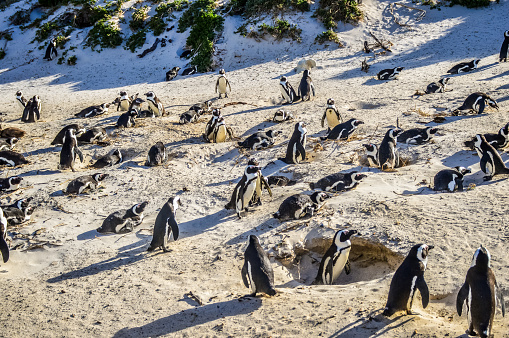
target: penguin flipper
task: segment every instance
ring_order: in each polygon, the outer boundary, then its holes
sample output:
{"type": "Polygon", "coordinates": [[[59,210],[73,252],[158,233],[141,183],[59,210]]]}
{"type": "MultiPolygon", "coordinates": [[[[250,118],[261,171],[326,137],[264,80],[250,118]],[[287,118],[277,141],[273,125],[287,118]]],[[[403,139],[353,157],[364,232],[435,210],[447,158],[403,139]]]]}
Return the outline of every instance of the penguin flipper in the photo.
{"type": "Polygon", "coordinates": [[[316,97],[315,92],[315,88],[313,83],[311,82],[310,86],[314,97],[315,95],[316,97]]]}
{"type": "Polygon", "coordinates": [[[486,103],[484,99],[483,98],[479,104],[479,108],[478,113],[479,115],[483,113],[486,105],[486,103]]]}
{"type": "Polygon", "coordinates": [[[334,261],[333,257],[330,257],[326,267],[323,267],[326,269],[325,276],[325,280],[323,280],[323,284],[330,285],[332,285],[333,281],[333,277],[334,261]]]}
{"type": "Polygon", "coordinates": [[[494,173],[489,173],[487,172],[486,163],[487,165],[488,161],[491,161],[491,159],[488,153],[489,152],[485,152],[487,151],[483,152],[482,157],[480,161],[480,166],[482,171],[486,174],[492,175],[494,173]]]}
{"type": "Polygon", "coordinates": [[[40,112],[39,107],[36,106],[34,109],[34,111],[37,117],[37,120],[41,119],[40,118],[40,112]]]}
{"type": "Polygon", "coordinates": [[[425,308],[428,306],[429,302],[429,292],[428,287],[425,281],[423,276],[421,276],[417,278],[416,282],[416,286],[419,290],[421,294],[423,308],[425,308]]]}
{"type": "Polygon", "coordinates": [[[9,260],[9,248],[7,243],[3,237],[3,236],[0,235],[0,251],[2,254],[4,264],[5,263],[9,260]]]}
{"type": "Polygon", "coordinates": [[[217,93],[219,84],[219,77],[216,82],[215,91],[215,93],[217,93]]]}
{"type": "Polygon", "coordinates": [[[346,275],[349,275],[351,271],[351,265],[349,260],[348,258],[345,264],[344,270],[345,270],[346,275]]]}
{"type": "Polygon", "coordinates": [[[247,275],[247,262],[245,262],[242,268],[242,269],[241,273],[243,282],[246,288],[250,288],[250,287],[247,275]]]}
{"type": "Polygon", "coordinates": [[[173,218],[170,219],[169,218],[167,222],[168,222],[172,230],[173,238],[175,242],[178,239],[179,235],[179,228],[177,223],[175,219],[173,218]]]}
{"type": "Polygon", "coordinates": [[[78,146],[75,147],[76,152],[78,155],[80,159],[80,163],[81,161],[83,164],[84,159],[82,151],[78,148],[78,146]]]}
{"type": "Polygon", "coordinates": [[[297,143],[297,150],[298,150],[300,154],[302,159],[301,161],[305,161],[306,157],[306,153],[305,149],[301,143],[299,143],[301,142],[297,143]]]}
{"type": "Polygon", "coordinates": [[[263,175],[261,173],[260,175],[260,179],[263,185],[267,189],[270,196],[271,198],[272,196],[272,192],[270,187],[267,181],[263,175]]]}
{"type": "Polygon", "coordinates": [[[467,298],[469,293],[469,285],[465,282],[461,288],[460,289],[457,296],[456,303],[456,307],[458,315],[461,316],[462,314],[463,304],[467,298]]]}
{"type": "Polygon", "coordinates": [[[30,104],[27,104],[25,107],[25,108],[22,115],[21,121],[23,121],[23,122],[27,120],[29,111],[30,109],[30,104]]]}
{"type": "Polygon", "coordinates": [[[323,115],[321,121],[321,126],[323,129],[324,125],[324,124],[326,116],[327,110],[326,110],[323,115]]]}

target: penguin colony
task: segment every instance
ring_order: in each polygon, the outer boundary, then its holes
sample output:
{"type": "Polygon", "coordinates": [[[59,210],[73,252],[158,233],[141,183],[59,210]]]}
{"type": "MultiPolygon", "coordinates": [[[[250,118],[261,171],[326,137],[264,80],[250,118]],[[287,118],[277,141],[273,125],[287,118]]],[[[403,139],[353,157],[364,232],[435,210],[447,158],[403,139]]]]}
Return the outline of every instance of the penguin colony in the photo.
{"type": "MultiPolygon", "coordinates": [[[[468,313],[468,334],[490,337],[496,307],[499,303],[505,316],[505,304],[490,264],[491,257],[487,248],[481,245],[475,252],[471,266],[466,275],[466,279],[457,296],[457,313],[462,316],[464,302],[468,313]]],[[[383,316],[391,316],[400,310],[410,314],[416,289],[421,293],[423,309],[429,304],[429,291],[424,277],[432,245],[418,244],[413,246],[393,276],[383,316]]],[[[281,221],[311,217],[319,211],[334,192],[346,192],[358,186],[366,174],[354,171],[346,173],[334,173],[310,184],[313,194],[300,193],[286,198],[273,216],[281,221]]],[[[422,129],[403,130],[399,128],[388,128],[380,145],[364,144],[369,165],[384,170],[393,170],[402,166],[397,147],[397,142],[412,145],[420,145],[430,141],[438,130],[435,126],[422,129]]],[[[123,90],[114,102],[88,107],[74,115],[78,118],[89,118],[108,113],[109,106],[116,103],[117,111],[123,111],[116,124],[116,128],[131,128],[136,126],[136,117],[160,117],[168,114],[161,100],[151,91],[145,94],[146,100],[128,94],[123,90]],[[145,102],[149,108],[143,113],[142,106],[145,102]]],[[[264,177],[257,159],[251,158],[242,177],[233,190],[231,200],[224,208],[234,209],[239,218],[253,206],[261,205],[263,187],[272,195],[270,185],[283,186],[297,183],[283,176],[264,177]]],[[[244,285],[251,290],[251,296],[261,293],[271,296],[277,295],[272,265],[257,236],[250,234],[245,252],[241,275],[244,285]]],[[[71,124],[61,129],[51,144],[61,146],[59,169],[76,171],[76,160],[85,161],[79,144],[105,140],[109,136],[103,127],[81,128],[79,124],[71,124]]],[[[347,275],[351,272],[349,253],[352,246],[351,236],[361,234],[354,230],[337,230],[330,247],[323,256],[313,284],[333,284],[344,270],[347,275]]],[[[508,146],[509,122],[499,130],[498,134],[478,134],[471,140],[465,142],[466,146],[476,151],[480,159],[481,170],[485,173],[484,180],[490,180],[496,175],[509,173],[497,150],[508,146]]],[[[156,217],[152,240],[147,251],[157,250],[170,251],[172,241],[178,240],[180,231],[177,220],[177,209],[183,204],[178,194],[169,198],[156,217]]],[[[180,116],[180,123],[194,123],[201,115],[213,112],[203,135],[206,142],[220,143],[235,138],[219,108],[212,109],[211,101],[192,107],[180,116]]],[[[35,208],[29,206],[32,197],[19,200],[10,205],[0,206],[0,250],[4,264],[9,260],[8,227],[29,220],[35,208]]],[[[347,140],[363,122],[354,118],[345,122],[331,97],[321,118],[321,127],[328,126],[321,141],[347,140]]],[[[128,233],[142,223],[148,202],[141,202],[127,209],[114,212],[105,219],[98,232],[128,233]]],[[[306,162],[307,129],[303,122],[296,122],[283,160],[288,164],[298,165],[306,162]]],[[[310,100],[315,96],[315,87],[311,79],[310,71],[305,69],[297,93],[284,75],[279,84],[284,104],[310,100]]],[[[457,167],[438,172],[434,178],[434,191],[464,191],[463,183],[465,175],[472,172],[469,168],[457,167]]],[[[8,150],[0,150],[0,164],[11,166],[30,164],[22,155],[11,150],[25,132],[15,128],[5,128],[0,131],[8,150]]],[[[95,173],[77,178],[68,183],[66,194],[80,194],[96,191],[109,174],[95,173]]],[[[499,108],[496,100],[481,91],[468,96],[462,106],[451,114],[456,115],[462,110],[469,110],[481,115],[487,107],[499,108]]],[[[21,121],[34,123],[41,118],[41,99],[37,94],[27,101],[19,90],[15,96],[23,111],[21,121]]],[[[258,150],[272,146],[281,131],[258,131],[237,145],[242,148],[258,150]]],[[[166,148],[162,142],[158,142],[149,149],[146,166],[163,165],[167,160],[166,148]]],[[[120,149],[115,149],[96,161],[91,167],[98,169],[123,163],[123,156],[120,149]]],[[[224,69],[221,69],[214,88],[220,99],[232,91],[224,69]]],[[[476,71],[480,60],[457,64],[449,70],[449,75],[476,71]]],[[[19,188],[24,178],[15,176],[0,180],[0,191],[11,191],[19,188]]],[[[426,94],[445,92],[450,78],[445,77],[426,87],[426,94]]],[[[404,67],[381,70],[377,75],[378,80],[395,80],[404,67]]],[[[283,122],[295,119],[292,113],[281,110],[274,115],[273,122],[283,122]]],[[[500,54],[500,62],[507,62],[509,34],[506,30],[500,54]]],[[[57,56],[54,39],[46,51],[45,59],[50,60],[57,56]]],[[[174,78],[179,69],[173,69],[167,76],[167,81],[174,78]]],[[[197,69],[186,69],[185,74],[193,74],[197,69]]]]}

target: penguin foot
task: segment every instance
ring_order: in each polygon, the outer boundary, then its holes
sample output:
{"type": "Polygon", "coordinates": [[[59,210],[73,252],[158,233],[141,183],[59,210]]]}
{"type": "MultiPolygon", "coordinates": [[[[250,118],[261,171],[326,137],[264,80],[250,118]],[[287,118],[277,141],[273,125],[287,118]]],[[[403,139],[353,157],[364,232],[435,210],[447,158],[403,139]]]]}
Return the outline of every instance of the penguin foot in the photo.
{"type": "Polygon", "coordinates": [[[484,181],[488,181],[492,180],[492,176],[484,176],[483,179],[484,181]]]}

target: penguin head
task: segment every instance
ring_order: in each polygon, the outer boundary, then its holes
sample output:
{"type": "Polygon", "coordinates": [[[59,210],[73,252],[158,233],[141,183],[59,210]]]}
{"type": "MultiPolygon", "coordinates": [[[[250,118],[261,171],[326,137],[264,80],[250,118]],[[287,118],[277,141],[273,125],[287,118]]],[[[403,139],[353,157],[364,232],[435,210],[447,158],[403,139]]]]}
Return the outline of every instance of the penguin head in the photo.
{"type": "Polygon", "coordinates": [[[30,219],[30,215],[32,215],[35,209],[35,207],[26,207],[24,210],[24,212],[26,220],[29,219],[30,219]]]}
{"type": "Polygon", "coordinates": [[[23,179],[22,177],[16,176],[12,176],[14,177],[10,177],[9,180],[10,185],[16,185],[20,184],[23,179]]]}
{"type": "Polygon", "coordinates": [[[23,95],[22,91],[17,91],[16,94],[16,95],[19,99],[22,95],[23,97],[23,95]]]}
{"type": "Polygon", "coordinates": [[[504,37],[507,38],[509,37],[509,30],[508,30],[504,32],[504,37]]]}
{"type": "Polygon", "coordinates": [[[487,96],[486,100],[489,106],[498,110],[499,109],[498,102],[497,104],[496,100],[492,99],[491,97],[487,96]]]}
{"type": "Polygon", "coordinates": [[[254,245],[259,244],[259,238],[255,235],[250,235],[249,238],[249,245],[254,245]]]}
{"type": "Polygon", "coordinates": [[[433,127],[428,127],[426,130],[427,134],[429,135],[433,135],[437,133],[438,129],[439,128],[433,127]]]}
{"type": "Polygon", "coordinates": [[[456,171],[457,171],[463,175],[468,174],[466,173],[471,173],[471,169],[470,168],[466,168],[461,166],[457,166],[455,167],[456,171]]]}
{"type": "Polygon", "coordinates": [[[474,145],[476,148],[480,148],[482,143],[484,142],[482,141],[486,142],[486,141],[483,135],[479,134],[476,134],[475,138],[474,145]]]}
{"type": "Polygon", "coordinates": [[[366,149],[366,153],[369,155],[373,155],[374,154],[376,155],[377,150],[377,146],[371,143],[367,144],[363,144],[362,146],[366,149]]]}
{"type": "Polygon", "coordinates": [[[508,123],[502,128],[501,128],[500,132],[503,136],[507,137],[509,134],[509,123],[508,123]]]}
{"type": "Polygon", "coordinates": [[[334,106],[335,104],[335,100],[331,98],[330,97],[327,101],[327,105],[330,106],[334,106]]]}
{"type": "Polygon", "coordinates": [[[22,210],[23,209],[27,208],[29,204],[33,199],[33,197],[28,197],[30,198],[25,198],[17,200],[14,204],[16,207],[17,208],[22,210]]]}
{"type": "Polygon", "coordinates": [[[205,102],[205,107],[206,105],[207,110],[211,108],[212,104],[212,102],[213,101],[209,100],[205,102]]]}
{"type": "Polygon", "coordinates": [[[108,174],[98,173],[92,175],[93,179],[97,182],[99,182],[103,180],[109,176],[108,174]]]}
{"type": "Polygon", "coordinates": [[[475,69],[476,68],[477,68],[478,65],[481,60],[479,59],[475,60],[473,60],[472,63],[475,69]]]}
{"type": "Polygon", "coordinates": [[[121,149],[116,148],[118,149],[115,149],[112,153],[113,156],[118,156],[119,160],[118,164],[119,163],[121,163],[123,159],[122,158],[122,154],[120,150],[121,149]]]}
{"type": "Polygon", "coordinates": [[[280,79],[280,83],[282,84],[286,84],[287,80],[288,79],[284,76],[283,75],[280,79]]]}
{"type": "Polygon", "coordinates": [[[122,97],[125,96],[127,96],[127,92],[125,91],[120,91],[119,95],[122,97]]]}
{"type": "Polygon", "coordinates": [[[212,111],[212,115],[218,117],[222,114],[221,113],[220,108],[216,108],[212,111]]]}
{"type": "Polygon", "coordinates": [[[11,150],[13,146],[14,148],[14,146],[19,140],[18,138],[14,137],[10,137],[6,139],[6,142],[11,146],[11,150]]]}
{"type": "Polygon", "coordinates": [[[401,72],[404,68],[405,67],[396,67],[395,69],[394,67],[394,72],[397,73],[401,72]]]}
{"type": "Polygon", "coordinates": [[[138,117],[138,110],[135,108],[131,108],[131,110],[129,110],[128,114],[130,115],[128,116],[134,117],[138,117]]]}
{"type": "Polygon", "coordinates": [[[155,93],[151,91],[148,92],[144,94],[147,98],[148,99],[154,99],[155,97],[155,93]]]}
{"type": "Polygon", "coordinates": [[[250,158],[248,162],[248,166],[259,166],[259,161],[255,158],[250,158]]]}
{"type": "Polygon", "coordinates": [[[411,256],[415,257],[426,265],[427,261],[427,258],[430,250],[434,248],[434,246],[429,246],[425,244],[416,244],[410,251],[409,256],[411,256]]]}
{"type": "Polygon", "coordinates": [[[450,78],[448,77],[446,77],[441,79],[437,82],[440,84],[444,87],[445,87],[445,86],[450,80],[450,78]]]}
{"type": "Polygon", "coordinates": [[[140,105],[144,102],[146,101],[140,98],[136,98],[133,102],[134,105],[140,105]]]}
{"type": "Polygon", "coordinates": [[[403,131],[402,129],[398,128],[392,128],[394,129],[390,129],[387,133],[391,138],[396,139],[403,131]]]}
{"type": "Polygon", "coordinates": [[[357,231],[355,230],[338,230],[335,235],[334,238],[334,243],[335,243],[337,247],[342,247],[350,245],[349,241],[351,236],[357,233],[357,231]]]}
{"type": "Polygon", "coordinates": [[[140,203],[133,206],[131,210],[135,215],[139,215],[143,213],[145,209],[149,202],[147,201],[140,203]]]}
{"type": "Polygon", "coordinates": [[[359,126],[360,124],[364,124],[364,122],[359,120],[353,119],[351,120],[349,121],[351,121],[351,125],[355,128],[359,126]]]}
{"type": "Polygon", "coordinates": [[[295,131],[300,133],[301,134],[305,134],[307,133],[306,124],[303,122],[298,122],[295,126],[295,131]]]}
{"type": "Polygon", "coordinates": [[[182,206],[182,202],[181,201],[180,196],[176,195],[178,196],[172,197],[170,198],[168,202],[169,204],[173,206],[173,213],[174,211],[175,213],[179,206],[182,206]]]}
{"type": "MultiPolygon", "coordinates": [[[[249,178],[255,177],[257,174],[261,169],[258,165],[248,165],[245,170],[245,175],[249,178]]],[[[256,163],[258,163],[257,161],[256,163]]]]}
{"type": "Polygon", "coordinates": [[[491,256],[489,252],[482,244],[476,251],[474,254],[471,266],[472,267],[484,268],[485,269],[490,267],[490,264],[491,256]]]}
{"type": "Polygon", "coordinates": [[[316,191],[318,192],[314,192],[310,197],[312,201],[316,204],[320,204],[324,202],[327,199],[331,197],[326,193],[324,192],[316,191]]]}
{"type": "Polygon", "coordinates": [[[366,174],[358,173],[357,171],[353,171],[350,173],[352,182],[359,182],[364,178],[368,176],[366,174]]]}
{"type": "Polygon", "coordinates": [[[220,75],[225,75],[225,70],[224,69],[220,69],[219,72],[220,75]]]}
{"type": "Polygon", "coordinates": [[[307,77],[310,76],[310,72],[307,68],[305,71],[304,69],[303,76],[305,78],[307,77]]]}

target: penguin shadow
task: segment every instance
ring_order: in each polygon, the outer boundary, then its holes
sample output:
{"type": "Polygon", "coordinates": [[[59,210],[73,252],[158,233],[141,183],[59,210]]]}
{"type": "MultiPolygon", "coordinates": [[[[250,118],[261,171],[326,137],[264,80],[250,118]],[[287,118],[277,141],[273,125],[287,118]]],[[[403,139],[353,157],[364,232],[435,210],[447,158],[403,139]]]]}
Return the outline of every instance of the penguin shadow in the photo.
{"type": "MultiPolygon", "coordinates": [[[[506,71],[502,73],[497,74],[487,78],[478,80],[479,81],[490,81],[497,78],[507,76],[509,76],[509,70],[506,71]]],[[[498,88],[497,89],[497,90],[504,89],[509,89],[509,84],[507,84],[502,86],[498,88]]],[[[484,67],[480,67],[479,69],[483,68],[484,67]]]]}
{"type": "Polygon", "coordinates": [[[373,337],[377,337],[384,336],[392,330],[396,329],[415,319],[412,317],[398,323],[397,322],[402,318],[407,316],[401,315],[391,320],[380,314],[374,316],[372,312],[365,319],[361,318],[349,324],[332,334],[330,338],[366,336],[373,337]],[[396,325],[390,325],[396,323],[396,325]]]}
{"type": "MultiPolygon", "coordinates": [[[[509,84],[504,84],[506,85],[503,85],[497,88],[497,90],[509,89],[509,84]]],[[[505,72],[508,73],[507,76],[508,74],[509,76],[509,71],[505,72]]]]}
{"type": "Polygon", "coordinates": [[[227,116],[238,115],[243,114],[247,114],[255,112],[265,111],[266,110],[275,109],[281,107],[278,105],[273,105],[271,106],[255,107],[255,108],[244,110],[226,115],[227,116]]]}
{"type": "MultiPolygon", "coordinates": [[[[473,165],[479,163],[480,160],[476,153],[472,150],[461,150],[443,159],[442,162],[443,165],[449,168],[452,168],[458,166],[468,167],[473,165]]],[[[471,176],[470,174],[466,177],[471,176]]]]}
{"type": "Polygon", "coordinates": [[[426,126],[435,126],[440,127],[440,125],[444,125],[450,123],[458,121],[463,120],[481,117],[488,115],[486,114],[471,114],[469,113],[468,115],[454,116],[445,116],[445,121],[438,123],[433,122],[433,121],[426,124],[426,126]]]}
{"type": "Polygon", "coordinates": [[[166,144],[165,145],[166,148],[172,146],[179,146],[191,144],[207,144],[203,138],[204,137],[198,136],[194,137],[192,137],[182,140],[170,142],[166,144]]]}
{"type": "MultiPolygon", "coordinates": [[[[490,64],[484,65],[479,66],[474,72],[478,72],[490,69],[495,67],[500,63],[497,61],[490,64]]],[[[501,76],[503,76],[504,73],[500,74],[498,74],[495,76],[491,78],[487,79],[487,80],[495,78],[501,76]]],[[[465,73],[460,73],[462,74],[458,74],[458,75],[467,74],[465,73]]],[[[480,81],[482,81],[481,79],[480,81]]]]}
{"type": "Polygon", "coordinates": [[[237,217],[234,210],[221,209],[216,212],[199,218],[184,222],[178,224],[180,231],[180,235],[179,240],[182,238],[187,238],[202,234],[206,231],[211,231],[213,227],[227,221],[228,220],[233,217],[237,217]]]}
{"type": "Polygon", "coordinates": [[[497,97],[497,101],[498,103],[502,102],[507,101],[509,100],[509,96],[504,96],[506,97],[498,98],[497,97]]]}
{"type": "MultiPolygon", "coordinates": [[[[201,325],[223,318],[230,317],[252,313],[262,306],[262,300],[257,298],[243,298],[242,300],[236,299],[220,302],[207,304],[182,311],[163,318],[158,319],[152,322],[139,327],[127,328],[120,329],[112,338],[129,337],[153,337],[167,335],[174,333],[196,326],[201,325]]],[[[187,301],[184,297],[181,301],[187,301]]]]}
{"type": "Polygon", "coordinates": [[[80,241],[87,240],[91,240],[97,237],[101,237],[109,234],[102,234],[98,232],[94,229],[80,234],[77,236],[77,240],[80,241]]]}
{"type": "MultiPolygon", "coordinates": [[[[285,223],[280,223],[277,219],[273,218],[269,218],[256,227],[249,230],[235,237],[228,240],[225,244],[228,245],[232,245],[246,242],[250,234],[254,234],[259,235],[279,226],[285,223]]],[[[305,219],[307,218],[302,218],[305,219]]]]}
{"type": "Polygon", "coordinates": [[[125,251],[121,251],[117,256],[110,258],[98,263],[94,263],[86,267],[65,273],[59,276],[54,277],[47,280],[48,283],[57,283],[65,280],[78,279],[82,277],[95,275],[102,272],[119,268],[119,267],[132,265],[145,258],[146,246],[145,248],[146,240],[140,240],[141,241],[128,245],[125,251]]]}
{"type": "Polygon", "coordinates": [[[371,77],[367,79],[363,84],[364,85],[372,86],[384,84],[390,81],[398,81],[397,79],[395,80],[380,80],[373,78],[375,77],[371,77]]]}
{"type": "Polygon", "coordinates": [[[25,177],[42,175],[51,175],[60,173],[60,171],[58,170],[40,169],[38,170],[32,170],[18,175],[16,176],[25,177]]]}
{"type": "Polygon", "coordinates": [[[27,157],[28,156],[40,155],[50,153],[55,153],[60,152],[62,147],[60,146],[48,146],[50,147],[35,150],[31,152],[27,153],[27,157]]]}
{"type": "Polygon", "coordinates": [[[147,170],[153,167],[147,166],[144,165],[145,161],[139,161],[130,160],[126,161],[123,161],[121,165],[116,168],[118,169],[137,168],[139,168],[147,170]]]}
{"type": "Polygon", "coordinates": [[[229,160],[231,160],[240,155],[239,149],[236,147],[234,147],[227,152],[219,156],[215,157],[212,159],[212,163],[220,163],[225,162],[229,160]]]}

